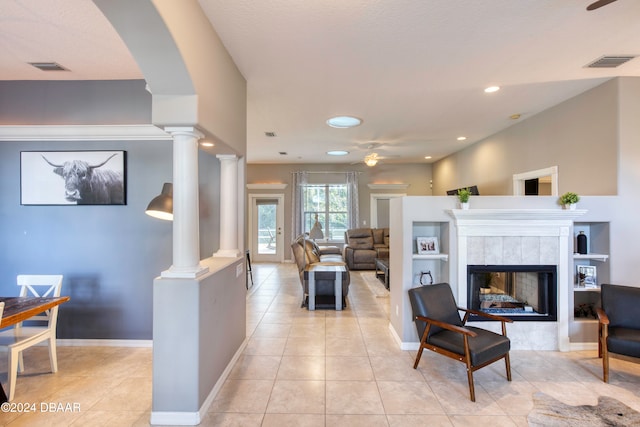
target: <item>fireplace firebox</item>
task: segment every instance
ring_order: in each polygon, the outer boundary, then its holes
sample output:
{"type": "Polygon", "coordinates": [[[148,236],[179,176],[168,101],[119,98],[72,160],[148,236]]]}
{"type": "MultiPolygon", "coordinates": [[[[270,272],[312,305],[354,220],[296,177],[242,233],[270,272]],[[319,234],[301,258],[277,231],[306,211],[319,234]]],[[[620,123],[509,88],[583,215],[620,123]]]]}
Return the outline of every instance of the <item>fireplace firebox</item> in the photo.
{"type": "MultiPolygon", "coordinates": [[[[467,265],[468,308],[502,316],[518,321],[557,321],[557,265],[467,265]]],[[[473,316],[471,320],[482,320],[480,316],[473,316]]]]}

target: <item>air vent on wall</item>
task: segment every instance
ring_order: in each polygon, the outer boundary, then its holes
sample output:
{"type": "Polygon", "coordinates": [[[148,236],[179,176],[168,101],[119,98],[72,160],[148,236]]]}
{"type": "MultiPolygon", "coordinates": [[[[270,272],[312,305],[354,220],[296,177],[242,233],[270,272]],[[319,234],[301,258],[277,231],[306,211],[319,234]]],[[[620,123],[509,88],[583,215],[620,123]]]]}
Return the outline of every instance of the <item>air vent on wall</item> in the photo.
{"type": "Polygon", "coordinates": [[[585,66],[587,68],[614,68],[619,66],[635,58],[635,55],[614,55],[609,56],[603,56],[585,66]]]}
{"type": "Polygon", "coordinates": [[[267,131],[266,133],[265,131],[265,136],[270,137],[276,137],[276,133],[272,131],[267,131]]]}
{"type": "Polygon", "coordinates": [[[31,62],[29,64],[43,71],[70,71],[59,64],[54,62],[31,62]]]}

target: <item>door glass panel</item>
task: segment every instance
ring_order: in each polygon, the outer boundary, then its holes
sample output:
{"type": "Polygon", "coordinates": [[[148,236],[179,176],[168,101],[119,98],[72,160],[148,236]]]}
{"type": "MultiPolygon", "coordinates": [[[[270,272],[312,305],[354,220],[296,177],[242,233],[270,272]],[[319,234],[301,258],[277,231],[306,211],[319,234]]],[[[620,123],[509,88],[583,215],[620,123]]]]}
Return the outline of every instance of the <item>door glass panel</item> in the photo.
{"type": "Polygon", "coordinates": [[[276,217],[277,203],[272,203],[268,204],[257,204],[258,214],[258,254],[276,254],[276,232],[277,234],[276,217]]]}

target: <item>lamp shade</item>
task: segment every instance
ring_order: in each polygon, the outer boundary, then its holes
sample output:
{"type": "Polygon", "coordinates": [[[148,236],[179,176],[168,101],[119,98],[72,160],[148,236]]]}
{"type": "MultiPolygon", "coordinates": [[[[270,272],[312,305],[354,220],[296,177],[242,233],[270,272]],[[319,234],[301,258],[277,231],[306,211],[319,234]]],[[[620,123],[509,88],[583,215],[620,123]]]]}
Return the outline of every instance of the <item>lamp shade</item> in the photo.
{"type": "Polygon", "coordinates": [[[172,183],[164,183],[161,194],[154,198],[149,204],[145,211],[147,215],[160,219],[167,220],[173,220],[173,211],[172,188],[172,183]]]}
{"type": "Polygon", "coordinates": [[[312,228],[309,233],[309,237],[312,239],[323,239],[324,237],[320,223],[318,221],[318,216],[316,213],[315,218],[315,222],[312,228]]]}

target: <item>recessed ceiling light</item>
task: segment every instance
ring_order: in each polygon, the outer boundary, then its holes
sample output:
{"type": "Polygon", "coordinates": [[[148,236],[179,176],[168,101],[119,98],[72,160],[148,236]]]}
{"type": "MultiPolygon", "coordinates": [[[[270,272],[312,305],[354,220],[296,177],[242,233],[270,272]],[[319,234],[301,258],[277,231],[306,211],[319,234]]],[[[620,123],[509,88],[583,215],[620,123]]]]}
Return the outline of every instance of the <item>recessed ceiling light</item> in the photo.
{"type": "Polygon", "coordinates": [[[214,145],[214,143],[210,142],[201,142],[200,145],[204,147],[213,147],[214,145]]]}
{"type": "Polygon", "coordinates": [[[433,156],[426,156],[424,158],[428,160],[433,158],[431,157],[433,156]]]}
{"type": "Polygon", "coordinates": [[[518,120],[521,116],[520,114],[514,114],[510,116],[510,119],[514,120],[518,120]]]}
{"type": "Polygon", "coordinates": [[[361,124],[362,120],[358,118],[349,116],[338,116],[330,118],[325,122],[330,126],[336,128],[348,128],[355,127],[361,124]]]}
{"type": "Polygon", "coordinates": [[[492,93],[496,92],[500,90],[500,87],[498,86],[491,86],[484,89],[485,94],[486,93],[492,93]]]}
{"type": "Polygon", "coordinates": [[[349,154],[349,152],[348,151],[340,150],[334,150],[326,152],[328,155],[337,156],[343,156],[349,154]]]}
{"type": "Polygon", "coordinates": [[[468,138],[464,136],[459,136],[461,137],[457,137],[457,140],[460,141],[464,141],[468,138]]]}

